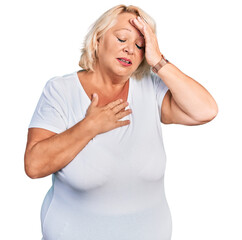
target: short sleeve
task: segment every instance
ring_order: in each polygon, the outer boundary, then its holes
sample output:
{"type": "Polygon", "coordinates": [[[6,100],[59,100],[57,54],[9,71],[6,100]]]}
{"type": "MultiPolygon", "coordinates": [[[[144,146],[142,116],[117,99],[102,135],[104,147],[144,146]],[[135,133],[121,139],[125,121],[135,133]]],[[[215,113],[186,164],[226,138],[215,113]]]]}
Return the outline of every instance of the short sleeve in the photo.
{"type": "Polygon", "coordinates": [[[159,114],[161,120],[161,108],[163,100],[164,97],[166,93],[169,89],[165,84],[163,81],[158,75],[151,73],[151,76],[152,80],[156,95],[156,98],[158,106],[159,114]]]}
{"type": "Polygon", "coordinates": [[[61,78],[59,77],[54,77],[47,82],[43,90],[31,120],[28,128],[42,128],[56,133],[60,133],[66,130],[68,122],[67,119],[67,110],[65,98],[63,92],[64,92],[61,88],[61,82],[60,84],[61,78]]]}

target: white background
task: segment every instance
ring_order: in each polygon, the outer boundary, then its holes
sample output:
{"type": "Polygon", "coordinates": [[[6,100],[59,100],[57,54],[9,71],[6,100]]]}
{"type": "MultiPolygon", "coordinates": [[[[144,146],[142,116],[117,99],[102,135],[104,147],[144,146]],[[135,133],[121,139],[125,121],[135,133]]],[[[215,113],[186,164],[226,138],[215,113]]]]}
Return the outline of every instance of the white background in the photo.
{"type": "MultiPolygon", "coordinates": [[[[124,4],[138,5],[154,18],[157,23],[158,37],[161,52],[182,71],[200,83],[212,94],[219,106],[219,113],[213,121],[201,126],[162,125],[167,159],[166,177],[165,182],[167,199],[171,210],[173,221],[173,240],[229,240],[242,240],[242,187],[241,123],[242,119],[241,108],[242,99],[241,94],[241,60],[242,48],[241,25],[242,19],[239,1],[205,0],[201,1],[187,0],[145,1],[135,0],[122,2],[124,4]]],[[[54,76],[62,75],[79,70],[78,64],[82,43],[89,27],[103,12],[120,3],[121,1],[102,1],[98,3],[91,1],[55,1],[11,0],[0,4],[1,42],[0,46],[1,90],[0,98],[1,110],[1,202],[0,207],[1,239],[22,239],[26,240],[41,239],[40,222],[40,208],[44,197],[51,184],[51,177],[33,180],[26,176],[24,170],[24,154],[27,136],[27,128],[45,83],[54,76]]]]}

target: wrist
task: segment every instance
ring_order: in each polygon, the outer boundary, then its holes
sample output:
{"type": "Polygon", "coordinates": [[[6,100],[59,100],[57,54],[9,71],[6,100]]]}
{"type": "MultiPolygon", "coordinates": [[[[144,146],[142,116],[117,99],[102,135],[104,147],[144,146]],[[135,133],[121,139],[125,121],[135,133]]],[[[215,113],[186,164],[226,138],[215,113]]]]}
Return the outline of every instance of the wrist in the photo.
{"type": "Polygon", "coordinates": [[[87,136],[91,139],[95,137],[98,133],[96,128],[95,127],[95,123],[93,119],[89,117],[85,117],[82,121],[78,122],[83,126],[83,129],[85,129],[85,132],[87,136]]]}
{"type": "Polygon", "coordinates": [[[168,63],[170,62],[165,58],[163,54],[161,54],[160,59],[157,63],[152,66],[152,71],[157,74],[159,70],[163,67],[168,63]]]}
{"type": "Polygon", "coordinates": [[[152,62],[151,67],[153,67],[161,60],[163,55],[160,53],[160,54],[155,57],[154,57],[152,62]]]}

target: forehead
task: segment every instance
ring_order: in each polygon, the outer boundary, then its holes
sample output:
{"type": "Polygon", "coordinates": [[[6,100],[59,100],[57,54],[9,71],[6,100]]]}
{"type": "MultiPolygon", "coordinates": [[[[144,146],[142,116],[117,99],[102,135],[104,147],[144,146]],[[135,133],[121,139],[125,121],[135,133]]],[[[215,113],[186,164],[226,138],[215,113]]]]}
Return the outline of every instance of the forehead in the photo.
{"type": "Polygon", "coordinates": [[[138,17],[134,14],[130,13],[122,13],[117,16],[116,19],[114,26],[110,29],[113,32],[117,32],[122,31],[138,35],[143,37],[143,36],[140,31],[129,22],[130,19],[133,18],[138,17]]]}

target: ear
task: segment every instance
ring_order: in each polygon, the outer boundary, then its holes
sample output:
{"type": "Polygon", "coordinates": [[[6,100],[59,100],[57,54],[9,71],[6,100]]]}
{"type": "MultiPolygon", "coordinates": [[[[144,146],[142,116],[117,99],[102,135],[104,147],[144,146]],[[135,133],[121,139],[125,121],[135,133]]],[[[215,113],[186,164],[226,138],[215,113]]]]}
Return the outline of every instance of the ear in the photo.
{"type": "Polygon", "coordinates": [[[96,48],[98,48],[100,43],[100,37],[96,42],[96,48]]]}
{"type": "Polygon", "coordinates": [[[97,39],[97,44],[99,44],[103,39],[103,35],[97,39]]]}
{"type": "Polygon", "coordinates": [[[95,48],[95,56],[97,60],[98,58],[98,54],[99,42],[97,40],[95,48]]]}

